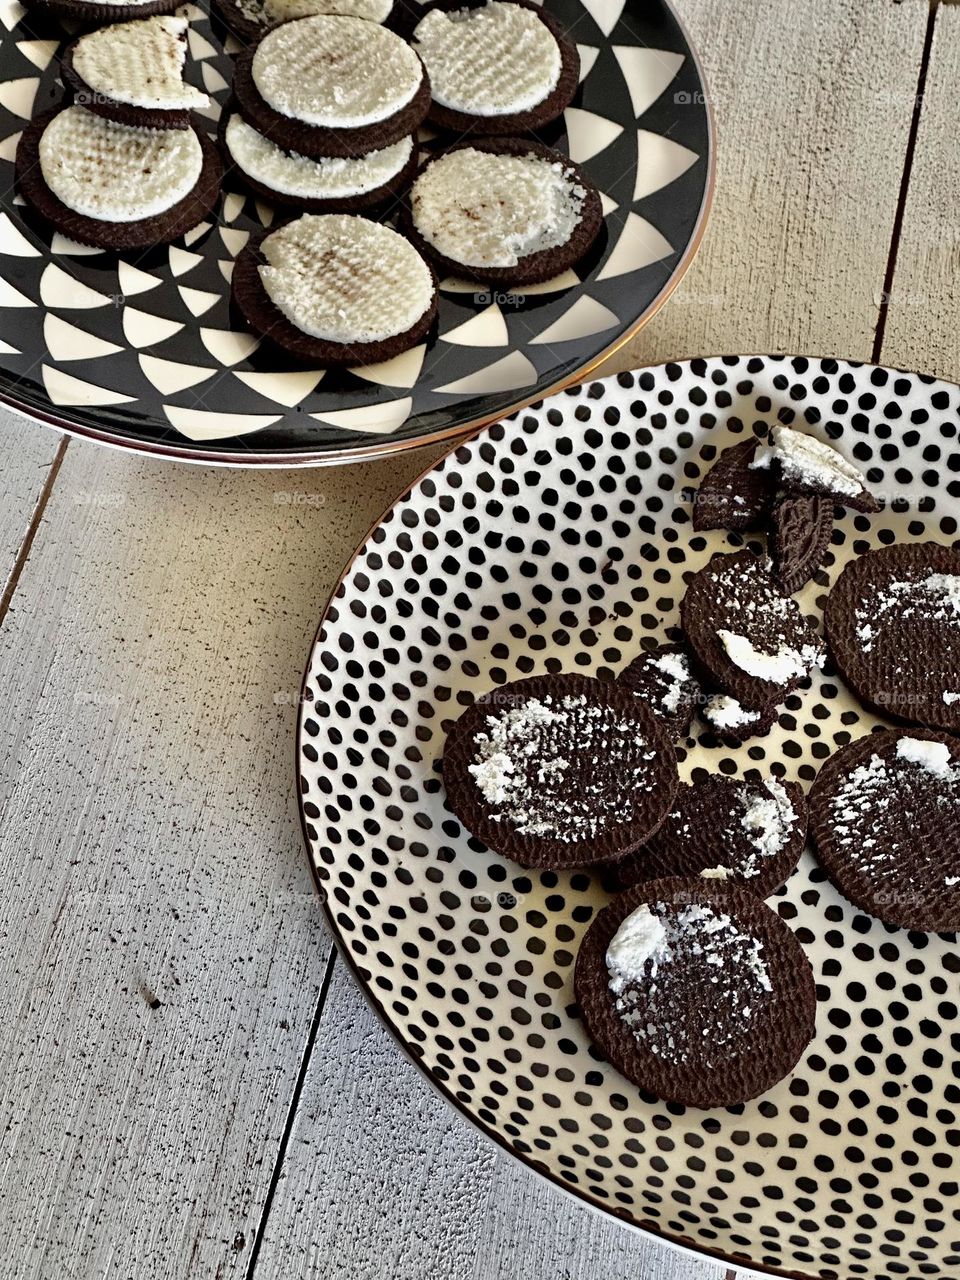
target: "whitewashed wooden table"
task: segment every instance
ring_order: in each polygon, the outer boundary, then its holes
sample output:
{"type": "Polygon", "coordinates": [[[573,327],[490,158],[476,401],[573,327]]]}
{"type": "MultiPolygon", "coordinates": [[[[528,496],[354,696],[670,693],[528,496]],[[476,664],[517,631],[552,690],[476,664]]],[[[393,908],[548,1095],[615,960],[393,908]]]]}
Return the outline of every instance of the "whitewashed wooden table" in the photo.
{"type": "MultiPolygon", "coordinates": [[[[0,424],[0,681],[4,694],[0,747],[0,1222],[0,1276],[26,1280],[216,1278],[394,1280],[640,1280],[721,1280],[721,1267],[687,1260],[594,1215],[513,1164],[451,1112],[400,1057],[331,951],[302,852],[292,784],[293,734],[300,675],[329,588],[372,519],[430,461],[422,453],[336,472],[245,474],[186,468],[116,454],[3,415],[0,424]]],[[[703,56],[719,126],[719,187],[703,251],[672,301],[608,370],[706,353],[783,351],[871,359],[960,379],[960,233],[956,87],[960,80],[960,6],[921,0],[682,0],[680,7],[703,56]]]]}

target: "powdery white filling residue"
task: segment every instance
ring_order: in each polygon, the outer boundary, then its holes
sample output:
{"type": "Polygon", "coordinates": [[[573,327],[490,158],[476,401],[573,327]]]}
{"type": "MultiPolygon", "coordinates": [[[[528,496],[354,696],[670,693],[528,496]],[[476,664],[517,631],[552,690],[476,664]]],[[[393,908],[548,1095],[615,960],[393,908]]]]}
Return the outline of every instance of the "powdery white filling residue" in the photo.
{"type": "Polygon", "coordinates": [[[716,867],[703,869],[699,874],[699,878],[706,880],[726,880],[731,878],[734,873],[730,868],[721,865],[716,867]]]}
{"type": "Polygon", "coordinates": [[[252,63],[252,77],[259,95],[279,114],[314,126],[348,128],[374,124],[395,115],[414,99],[423,79],[423,66],[414,52],[401,38],[380,25],[352,17],[324,15],[299,19],[270,30],[258,44],[252,63]]]}
{"type": "Polygon", "coordinates": [[[640,907],[623,921],[606,954],[610,990],[618,1013],[638,1042],[662,1059],[679,1065],[695,1058],[707,1066],[735,1051],[749,1039],[754,1009],[773,990],[761,941],[739,930],[729,915],[707,905],[691,904],[679,908],[660,902],[640,907]],[[682,964],[684,976],[681,992],[672,990],[672,969],[682,964]],[[702,993],[702,1000],[693,1008],[690,992],[702,993]],[[691,973],[702,980],[692,984],[691,973]]]}
{"type": "Polygon", "coordinates": [[[304,215],[265,237],[261,247],[268,264],[258,269],[267,294],[284,316],[301,331],[322,340],[347,344],[384,340],[406,332],[423,316],[433,301],[433,281],[429,268],[411,244],[391,228],[354,215],[304,215]]]}
{"type": "Polygon", "coordinates": [[[558,247],[570,240],[581,219],[585,192],[564,164],[536,156],[503,156],[465,147],[442,156],[428,165],[412,187],[411,206],[415,227],[428,243],[444,257],[474,268],[508,268],[532,254],[558,247]]]}
{"type": "Polygon", "coordinates": [[[898,758],[917,764],[937,777],[950,779],[956,775],[952,766],[949,747],[943,742],[904,737],[898,741],[896,751],[898,758]]]}
{"type": "Polygon", "coordinates": [[[677,711],[685,688],[691,679],[690,661],[685,654],[663,654],[650,664],[666,678],[663,682],[663,692],[660,698],[660,703],[663,710],[671,714],[677,711]]]}
{"type": "Polygon", "coordinates": [[[193,130],[153,130],[122,125],[74,105],[60,112],[46,127],[39,142],[40,167],[46,185],[65,206],[78,214],[111,223],[136,221],[166,212],[186,197],[195,188],[202,171],[203,155],[199,139],[193,130]]]}
{"type": "Polygon", "coordinates": [[[742,728],[759,720],[760,712],[748,710],[736,699],[729,695],[715,694],[708,699],[703,708],[702,715],[712,726],[722,731],[742,728]]]}
{"type": "MultiPolygon", "coordinates": [[[[855,611],[856,633],[864,652],[870,652],[880,632],[879,624],[887,619],[895,626],[906,620],[954,625],[960,624],[960,575],[933,573],[917,578],[873,585],[868,597],[859,604],[855,611]]],[[[948,704],[959,699],[960,694],[944,694],[944,702],[948,704]]]]}
{"type": "Polygon", "coordinates": [[[179,16],[158,16],[139,21],[107,26],[82,37],[77,43],[73,58],[74,69],[91,89],[119,103],[142,108],[177,109],[200,109],[209,105],[209,96],[183,81],[183,71],[187,50],[188,20],[179,16]]]}
{"type": "Polygon", "coordinates": [[[866,487],[864,474],[830,445],[813,437],[785,426],[779,425],[772,428],[768,445],[759,449],[754,459],[749,465],[751,469],[766,469],[776,462],[784,479],[812,489],[826,490],[850,497],[857,497],[866,487]]]}
{"type": "Polygon", "coordinates": [[[789,841],[797,816],[786,790],[779,780],[772,778],[762,784],[762,789],[746,792],[743,797],[745,808],[740,822],[741,832],[747,834],[752,850],[737,870],[746,878],[753,878],[760,872],[762,860],[777,856],[789,841]]]}
{"type": "Polygon", "coordinates": [[[492,821],[507,823],[520,834],[572,842],[587,839],[612,826],[631,821],[634,810],[633,795],[637,789],[649,791],[653,781],[643,782],[657,753],[638,735],[638,725],[608,706],[594,704],[583,694],[527,700],[520,706],[486,717],[486,732],[474,736],[474,757],[467,769],[490,808],[492,821]],[[613,790],[589,779],[589,767],[606,762],[622,784],[613,790]],[[572,788],[566,778],[574,766],[586,772],[572,788]]]}
{"type": "Polygon", "coordinates": [[[783,684],[806,675],[810,669],[825,659],[818,646],[806,643],[799,649],[782,643],[774,654],[759,650],[747,636],[721,628],[717,634],[730,660],[747,674],[776,684],[783,684]]]}
{"type": "Polygon", "coordinates": [[[491,117],[513,114],[532,109],[544,101],[558,85],[563,65],[557,41],[537,13],[514,4],[493,0],[483,5],[446,12],[436,9],[425,15],[414,30],[414,45],[427,67],[434,101],[442,106],[472,115],[491,117]]]}
{"type": "Polygon", "coordinates": [[[356,17],[381,24],[389,15],[393,6],[393,0],[259,0],[264,11],[263,21],[283,22],[298,18],[325,14],[356,17]]]}

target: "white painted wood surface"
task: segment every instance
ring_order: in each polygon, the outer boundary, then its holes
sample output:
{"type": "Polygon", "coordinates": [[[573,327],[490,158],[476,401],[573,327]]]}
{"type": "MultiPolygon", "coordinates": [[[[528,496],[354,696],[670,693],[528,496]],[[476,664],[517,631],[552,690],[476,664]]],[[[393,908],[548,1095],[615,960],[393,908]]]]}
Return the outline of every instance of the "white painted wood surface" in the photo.
{"type": "MultiPolygon", "coordinates": [[[[0,988],[1,1276],[18,1280],[256,1276],[364,1280],[672,1278],[720,1280],[716,1265],[688,1261],[604,1221],[527,1174],[462,1123],[399,1056],[339,966],[315,1024],[329,951],[304,863],[291,788],[295,703],[303,663],[327,592],[369,522],[428,461],[422,454],[332,473],[249,475],[175,468],[71,442],[46,493],[57,437],[0,415],[0,582],[24,559],[21,540],[39,500],[46,504],[0,629],[0,685],[7,695],[0,739],[0,988]]],[[[870,358],[891,246],[928,14],[927,0],[793,0],[789,6],[745,0],[682,0],[681,11],[702,51],[720,123],[720,191],[703,251],[675,298],[611,367],[716,351],[792,350],[870,358]]],[[[941,8],[892,293],[927,292],[935,304],[888,310],[884,356],[957,378],[954,197],[959,177],[952,98],[960,69],[960,13],[941,8]]]]}

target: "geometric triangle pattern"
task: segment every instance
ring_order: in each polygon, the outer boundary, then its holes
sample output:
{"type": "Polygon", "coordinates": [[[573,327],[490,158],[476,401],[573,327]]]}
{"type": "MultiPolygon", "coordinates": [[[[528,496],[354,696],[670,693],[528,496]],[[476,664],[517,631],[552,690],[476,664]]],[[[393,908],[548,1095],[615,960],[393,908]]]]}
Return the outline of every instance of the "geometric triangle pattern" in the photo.
{"type": "MultiPolygon", "coordinates": [[[[441,280],[437,322],[416,348],[384,361],[337,371],[304,366],[248,330],[229,299],[234,264],[251,238],[290,214],[224,180],[218,204],[202,223],[170,246],[122,255],[85,247],[41,226],[14,188],[12,166],[20,133],[35,113],[61,97],[57,32],[38,27],[16,0],[0,0],[0,395],[16,403],[18,387],[66,428],[82,432],[89,426],[160,452],[174,442],[200,456],[243,462],[260,451],[282,463],[292,454],[378,449],[371,436],[392,447],[504,415],[595,361],[636,324],[683,264],[685,248],[698,236],[710,167],[707,115],[697,64],[665,0],[627,6],[624,0],[549,0],[550,10],[578,43],[581,82],[575,102],[552,130],[551,143],[580,163],[600,191],[605,226],[583,260],[541,284],[498,286],[452,277],[441,280]],[[256,447],[236,439],[263,433],[256,447]]],[[[228,94],[237,44],[196,5],[189,5],[190,80],[212,95],[206,128],[212,133],[228,94]]],[[[441,135],[424,129],[419,144],[424,155],[443,144],[441,135]]]]}

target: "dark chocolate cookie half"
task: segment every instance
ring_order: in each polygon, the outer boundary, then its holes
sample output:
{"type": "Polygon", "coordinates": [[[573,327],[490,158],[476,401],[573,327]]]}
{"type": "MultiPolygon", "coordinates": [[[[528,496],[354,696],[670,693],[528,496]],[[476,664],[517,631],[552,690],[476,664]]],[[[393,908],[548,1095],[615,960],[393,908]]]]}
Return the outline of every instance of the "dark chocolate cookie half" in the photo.
{"type": "MultiPolygon", "coordinates": [[[[344,91],[373,79],[381,73],[382,40],[395,41],[408,57],[416,58],[401,38],[380,25],[337,15],[322,15],[312,18],[297,19],[268,30],[256,44],[236,55],[233,90],[240,113],[257,131],[281,148],[308,157],[354,157],[389,146],[415,133],[427,114],[430,102],[430,83],[426,72],[417,58],[418,84],[413,96],[391,114],[359,124],[345,125],[332,123],[338,109],[335,104],[344,91]],[[324,93],[317,88],[318,108],[315,115],[331,119],[331,123],[314,123],[282,112],[263,98],[255,81],[255,58],[269,62],[275,55],[279,64],[281,53],[284,59],[282,81],[298,81],[306,86],[315,85],[317,68],[327,69],[324,93]],[[343,56],[334,56],[326,46],[326,28],[313,27],[310,41],[273,48],[280,38],[293,39],[310,25],[326,22],[355,24],[344,40],[343,56]],[[287,72],[285,62],[300,56],[301,64],[287,72]],[[363,28],[367,31],[353,39],[354,33],[363,28]]],[[[388,43],[387,51],[400,52],[388,43]]]]}
{"type": "Polygon", "coordinates": [[[772,511],[769,541],[770,551],[777,581],[786,594],[795,594],[811,579],[824,560],[830,543],[834,522],[834,504],[832,499],[814,495],[783,495],[772,511]]]}
{"type": "Polygon", "coordinates": [[[202,165],[198,181],[186,197],[161,213],[131,221],[108,221],[80,214],[63,203],[45,183],[40,162],[40,143],[45,129],[61,112],[54,110],[35,118],[21,135],[16,154],[16,179],[19,190],[35,213],[56,230],[74,241],[104,249],[120,251],[146,248],[174,241],[204,220],[217,205],[222,181],[222,169],[216,146],[203,131],[193,126],[202,151],[202,165]]]}
{"type": "Polygon", "coordinates": [[[810,621],[802,613],[796,602],[782,592],[772,575],[770,561],[747,550],[717,557],[691,578],[681,605],[681,623],[693,656],[705,675],[705,684],[731,696],[750,711],[764,711],[782,701],[787,692],[796,687],[823,658],[820,641],[810,621]]]}
{"type": "Polygon", "coordinates": [[[557,18],[530,0],[485,0],[466,4],[461,0],[440,0],[426,7],[413,32],[412,45],[421,55],[431,80],[433,100],[429,111],[430,122],[445,130],[491,136],[505,136],[540,129],[558,117],[571,102],[579,85],[580,60],[576,47],[566,36],[557,18]]]}
{"type": "Polygon", "coordinates": [[[419,172],[402,211],[402,226],[411,241],[446,273],[487,282],[500,282],[520,286],[550,279],[572,266],[587,252],[602,226],[603,214],[598,190],[567,156],[530,139],[494,138],[463,142],[430,159],[419,172]],[[516,195],[520,182],[538,189],[543,198],[542,205],[516,195]]]}
{"type": "Polygon", "coordinates": [[[82,25],[86,27],[128,22],[151,16],[172,13],[180,6],[180,0],[150,0],[137,4],[114,4],[88,3],[84,0],[22,0],[24,7],[32,13],[82,25]]]}
{"type": "Polygon", "coordinates": [[[960,929],[960,742],[946,735],[919,729],[876,731],[840,749],[822,768],[810,793],[810,825],[820,858],[832,881],[853,904],[890,925],[925,932],[952,932],[960,929]]]}
{"type": "Polygon", "coordinates": [[[766,735],[777,721],[779,712],[777,703],[759,708],[744,707],[737,699],[727,694],[712,693],[704,696],[700,706],[701,718],[722,741],[738,746],[749,739],[766,735]]]}
{"type": "Polygon", "coordinates": [[[864,513],[874,513],[880,509],[879,501],[868,489],[864,475],[837,450],[827,443],[805,433],[783,425],[777,425],[772,428],[767,442],[758,452],[751,465],[755,469],[768,470],[782,489],[789,493],[815,495],[829,498],[835,503],[864,513]]]}
{"type": "Polygon", "coordinates": [[[960,552],[936,542],[895,545],[868,552],[847,564],[830,593],[823,617],[829,650],[842,677],[863,703],[894,719],[960,732],[960,552]]]}
{"type": "Polygon", "coordinates": [[[249,241],[237,259],[232,278],[232,297],[250,327],[302,360],[329,366],[363,365],[390,359],[417,344],[429,332],[437,314],[437,282],[435,274],[412,246],[390,228],[363,218],[346,215],[308,215],[271,229],[249,241]],[[315,336],[290,317],[297,305],[316,312],[325,324],[357,327],[338,336],[326,329],[327,336],[315,336]],[[260,268],[288,273],[278,284],[291,312],[282,311],[264,284],[260,268]],[[310,225],[301,243],[288,243],[288,235],[303,224],[327,223],[331,229],[316,228],[323,240],[317,240],[310,225]],[[397,323],[396,331],[388,332],[391,322],[397,323]],[[380,336],[365,336],[375,330],[380,336]]]}
{"type": "Polygon", "coordinates": [[[776,491],[776,484],[768,471],[751,469],[750,464],[754,459],[760,444],[759,439],[751,438],[723,450],[703,479],[693,498],[693,529],[699,532],[716,528],[739,531],[757,528],[771,512],[776,491]]]}
{"type": "Polygon", "coordinates": [[[678,644],[665,644],[642,653],[629,664],[619,676],[618,683],[645,702],[673,739],[677,739],[684,735],[692,720],[701,697],[701,687],[693,672],[691,661],[683,646],[678,644]]]}
{"type": "Polygon", "coordinates": [[[443,758],[443,778],[450,807],[470,833],[496,851],[528,867],[560,868],[587,865],[624,854],[649,838],[668,812],[678,785],[675,751],[666,733],[643,703],[616,685],[573,674],[522,679],[490,691],[465,712],[449,731],[443,758]]]}
{"type": "Polygon", "coordinates": [[[639,884],[617,897],[595,917],[581,944],[575,968],[575,992],[586,1030],[605,1058],[626,1078],[663,1101],[703,1108],[734,1106],[766,1092],[792,1071],[815,1033],[816,993],[811,965],[791,929],[756,895],[734,882],[671,877],[639,884]]]}
{"type": "Polygon", "coordinates": [[[737,882],[765,899],[782,886],[798,864],[807,836],[807,806],[802,788],[796,783],[783,783],[773,777],[762,783],[719,775],[712,775],[682,786],[664,823],[642,849],[623,858],[615,867],[616,882],[622,887],[667,876],[712,876],[737,882]]]}

